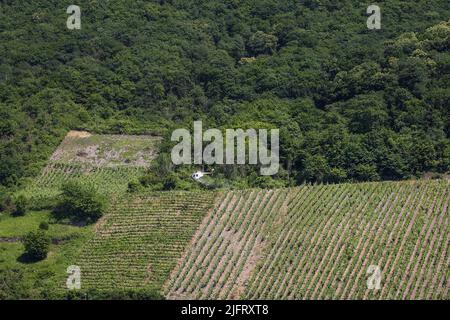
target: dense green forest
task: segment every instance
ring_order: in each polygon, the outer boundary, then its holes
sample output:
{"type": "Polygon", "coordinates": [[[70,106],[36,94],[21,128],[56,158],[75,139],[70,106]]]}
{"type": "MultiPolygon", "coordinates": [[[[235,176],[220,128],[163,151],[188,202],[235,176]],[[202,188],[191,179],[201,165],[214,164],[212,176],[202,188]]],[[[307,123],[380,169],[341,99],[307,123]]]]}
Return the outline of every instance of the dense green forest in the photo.
{"type": "MultiPolygon", "coordinates": [[[[67,2],[58,0],[25,1],[3,0],[0,7],[0,185],[10,188],[20,185],[23,178],[35,175],[40,171],[51,153],[69,129],[85,129],[102,133],[148,133],[166,135],[175,128],[192,126],[192,121],[200,119],[209,127],[228,128],[280,128],[282,170],[273,180],[276,185],[293,185],[307,181],[328,182],[407,179],[428,172],[447,172],[450,168],[450,2],[446,0],[425,1],[393,0],[376,2],[382,9],[382,30],[368,30],[366,8],[371,3],[348,0],[207,0],[200,1],[174,0],[144,1],[108,0],[80,0],[67,2]],[[73,3],[81,7],[82,30],[68,30],[66,8],[73,3]]],[[[246,183],[253,185],[272,183],[255,178],[255,167],[229,168],[221,168],[224,178],[249,177],[246,183]]],[[[169,147],[163,146],[162,158],[169,147]]]]}

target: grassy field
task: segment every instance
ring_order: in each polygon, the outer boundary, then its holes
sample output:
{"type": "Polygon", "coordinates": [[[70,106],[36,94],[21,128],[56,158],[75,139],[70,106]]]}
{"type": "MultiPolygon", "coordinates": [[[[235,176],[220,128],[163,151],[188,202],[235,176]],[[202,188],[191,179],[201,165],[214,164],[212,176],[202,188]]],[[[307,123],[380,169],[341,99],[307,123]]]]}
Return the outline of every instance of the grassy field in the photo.
{"type": "MultiPolygon", "coordinates": [[[[49,211],[33,211],[22,217],[5,217],[0,220],[0,270],[4,271],[9,270],[14,270],[18,277],[16,285],[23,289],[21,292],[26,292],[26,296],[20,296],[20,298],[59,298],[65,295],[67,291],[64,285],[67,275],[66,271],[67,267],[73,263],[83,245],[92,235],[93,226],[80,227],[50,223],[48,233],[52,241],[48,255],[45,260],[37,262],[28,261],[24,255],[24,248],[20,240],[27,232],[37,230],[40,223],[49,221],[50,215],[49,211]]],[[[0,296],[5,288],[0,284],[0,296]]]]}

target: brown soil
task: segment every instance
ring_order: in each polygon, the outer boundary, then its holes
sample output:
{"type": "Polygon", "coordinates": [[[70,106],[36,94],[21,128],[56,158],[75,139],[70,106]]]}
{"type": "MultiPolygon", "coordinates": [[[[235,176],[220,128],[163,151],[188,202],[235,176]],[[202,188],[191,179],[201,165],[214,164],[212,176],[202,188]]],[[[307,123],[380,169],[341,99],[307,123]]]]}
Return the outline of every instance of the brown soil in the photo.
{"type": "Polygon", "coordinates": [[[257,242],[253,248],[248,260],[244,266],[242,271],[239,275],[235,285],[236,288],[233,291],[230,296],[230,299],[234,300],[235,299],[239,299],[244,293],[251,275],[257,264],[262,256],[262,254],[265,244],[258,239],[257,242]]]}
{"type": "Polygon", "coordinates": [[[11,243],[20,242],[22,238],[20,237],[0,237],[0,243],[11,243]]]}
{"type": "Polygon", "coordinates": [[[68,132],[66,136],[68,138],[86,138],[91,136],[92,134],[86,131],[80,131],[72,130],[68,132]]]}
{"type": "Polygon", "coordinates": [[[79,161],[83,161],[87,159],[95,159],[97,156],[97,150],[99,149],[99,145],[92,145],[80,150],[76,153],[77,159],[79,161]]]}

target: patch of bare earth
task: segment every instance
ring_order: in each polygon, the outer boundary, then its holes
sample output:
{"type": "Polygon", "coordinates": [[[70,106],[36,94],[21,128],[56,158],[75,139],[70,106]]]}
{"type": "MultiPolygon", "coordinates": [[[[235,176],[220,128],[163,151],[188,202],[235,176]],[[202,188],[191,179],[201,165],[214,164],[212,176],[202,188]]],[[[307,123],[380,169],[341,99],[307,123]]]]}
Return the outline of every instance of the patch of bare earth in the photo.
{"type": "Polygon", "coordinates": [[[92,134],[86,131],[80,131],[72,130],[68,132],[66,136],[68,138],[86,138],[92,136],[92,134]]]}
{"type": "Polygon", "coordinates": [[[230,295],[230,299],[235,300],[240,298],[244,293],[251,275],[257,264],[261,258],[266,243],[258,239],[250,254],[250,255],[236,281],[235,287],[230,295]]]}
{"type": "Polygon", "coordinates": [[[23,239],[20,237],[0,237],[0,243],[12,243],[19,242],[23,239]]]}
{"type": "Polygon", "coordinates": [[[57,162],[89,165],[97,167],[112,167],[124,165],[138,167],[144,167],[149,165],[151,160],[156,157],[155,144],[160,141],[160,137],[145,135],[100,135],[94,134],[84,131],[77,131],[71,130],[66,136],[59,146],[51,156],[50,161],[57,162]]]}
{"type": "MultiPolygon", "coordinates": [[[[226,205],[225,212],[221,212],[221,213],[215,223],[211,223],[208,227],[208,229],[203,235],[199,235],[200,238],[215,239],[219,238],[212,235],[219,233],[223,229],[217,230],[218,226],[223,226],[226,220],[227,216],[225,213],[230,211],[232,207],[233,209],[240,198],[240,195],[233,194],[232,198],[226,205]]],[[[182,297],[185,299],[193,299],[194,295],[188,291],[191,284],[189,282],[199,270],[197,268],[193,267],[185,274],[178,290],[171,290],[168,295],[168,299],[172,299],[176,296],[182,297]]],[[[207,257],[213,253],[209,252],[208,248],[203,247],[198,255],[194,256],[193,261],[194,259],[193,266],[200,266],[207,257]]],[[[200,228],[196,231],[199,232],[200,228]]],[[[204,223],[207,221],[205,219],[204,223]]]]}
{"type": "Polygon", "coordinates": [[[76,152],[76,156],[75,161],[80,162],[89,162],[91,159],[95,161],[97,157],[98,153],[99,145],[91,145],[87,147],[79,150],[76,152]]]}

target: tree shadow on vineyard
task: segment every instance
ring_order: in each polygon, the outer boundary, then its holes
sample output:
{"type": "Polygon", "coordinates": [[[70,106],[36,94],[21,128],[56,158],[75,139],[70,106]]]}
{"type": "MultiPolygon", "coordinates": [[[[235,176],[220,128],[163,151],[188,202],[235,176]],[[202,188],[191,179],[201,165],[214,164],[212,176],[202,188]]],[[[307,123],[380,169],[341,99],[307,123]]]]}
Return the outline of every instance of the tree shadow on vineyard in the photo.
{"type": "Polygon", "coordinates": [[[15,260],[18,262],[24,264],[32,264],[36,263],[40,261],[42,261],[42,259],[37,259],[39,258],[34,257],[26,252],[22,254],[15,260]]]}

